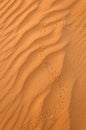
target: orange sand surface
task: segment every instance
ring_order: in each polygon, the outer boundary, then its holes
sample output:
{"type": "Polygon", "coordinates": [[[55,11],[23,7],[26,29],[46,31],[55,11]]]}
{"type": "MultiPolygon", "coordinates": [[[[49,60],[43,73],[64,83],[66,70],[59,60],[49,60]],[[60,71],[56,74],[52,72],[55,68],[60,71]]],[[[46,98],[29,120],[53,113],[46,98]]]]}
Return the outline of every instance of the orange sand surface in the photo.
{"type": "Polygon", "coordinates": [[[0,0],[0,130],[86,130],[86,0],[0,0]]]}

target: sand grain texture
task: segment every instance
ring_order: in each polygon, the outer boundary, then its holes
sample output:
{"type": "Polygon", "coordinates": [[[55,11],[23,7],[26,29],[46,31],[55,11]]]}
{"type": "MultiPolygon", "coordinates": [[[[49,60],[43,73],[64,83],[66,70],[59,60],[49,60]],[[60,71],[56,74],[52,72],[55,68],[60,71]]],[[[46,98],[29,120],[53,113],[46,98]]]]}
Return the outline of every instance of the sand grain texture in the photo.
{"type": "Polygon", "coordinates": [[[0,130],[86,130],[86,81],[85,83],[86,75],[86,26],[86,18],[85,20],[86,12],[86,0],[0,0],[0,130]]]}

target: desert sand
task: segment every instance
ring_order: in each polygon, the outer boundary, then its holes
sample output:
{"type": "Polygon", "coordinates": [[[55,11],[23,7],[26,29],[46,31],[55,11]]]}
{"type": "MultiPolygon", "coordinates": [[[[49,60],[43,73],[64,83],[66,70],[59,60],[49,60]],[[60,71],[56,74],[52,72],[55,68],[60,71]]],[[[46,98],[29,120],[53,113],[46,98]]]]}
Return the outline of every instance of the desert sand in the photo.
{"type": "Polygon", "coordinates": [[[0,130],[86,130],[86,0],[0,0],[0,130]]]}

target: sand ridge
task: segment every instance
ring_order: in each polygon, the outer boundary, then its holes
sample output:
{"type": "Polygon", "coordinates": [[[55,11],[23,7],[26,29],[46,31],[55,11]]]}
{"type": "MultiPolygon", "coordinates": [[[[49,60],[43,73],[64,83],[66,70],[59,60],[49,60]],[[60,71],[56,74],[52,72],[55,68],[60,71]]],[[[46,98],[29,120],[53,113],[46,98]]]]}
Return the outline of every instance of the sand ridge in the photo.
{"type": "Polygon", "coordinates": [[[86,120],[86,116],[84,116],[84,121],[81,121],[83,117],[78,114],[83,112],[86,113],[84,109],[86,108],[85,100],[85,93],[86,91],[84,81],[85,83],[85,60],[85,50],[86,44],[83,45],[80,43],[85,42],[85,30],[83,33],[83,27],[80,28],[81,23],[85,24],[86,20],[84,18],[86,13],[85,8],[86,2],[83,0],[63,0],[65,1],[59,0],[30,0],[1,0],[0,3],[0,130],[77,130],[85,130],[86,126],[84,125],[86,120]],[[75,103],[80,100],[84,108],[80,108],[80,104],[75,103]],[[84,96],[79,98],[80,91],[84,96]],[[81,117],[78,121],[76,116],[81,117]],[[83,84],[83,89],[80,88],[83,84]],[[78,106],[80,109],[77,110],[78,106]],[[83,67],[83,70],[80,68],[83,67]],[[84,98],[84,101],[81,100],[84,98]]]}

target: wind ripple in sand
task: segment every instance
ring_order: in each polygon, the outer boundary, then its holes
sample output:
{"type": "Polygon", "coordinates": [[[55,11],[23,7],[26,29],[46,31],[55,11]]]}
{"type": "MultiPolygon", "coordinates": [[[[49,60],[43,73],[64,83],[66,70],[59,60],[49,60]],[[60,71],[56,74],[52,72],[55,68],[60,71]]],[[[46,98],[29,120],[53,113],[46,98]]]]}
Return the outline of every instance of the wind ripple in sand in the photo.
{"type": "Polygon", "coordinates": [[[70,2],[67,0],[63,1],[65,2],[53,0],[48,1],[42,0],[35,1],[35,0],[30,1],[14,0],[6,1],[1,1],[0,6],[0,130],[49,130],[54,130],[58,129],[65,130],[70,130],[69,108],[71,97],[71,92],[74,85],[75,81],[72,76],[68,77],[68,73],[72,73],[69,67],[66,68],[67,74],[65,77],[64,74],[64,69],[63,69],[66,52],[66,48],[70,41],[70,37],[68,36],[69,30],[66,29],[66,20],[70,12],[70,7],[73,1],[73,4],[77,3],[74,0],[70,2]],[[61,76],[62,73],[62,78],[61,76]],[[63,81],[64,78],[64,83],[63,81]],[[69,83],[68,81],[69,78],[69,83]],[[72,79],[72,84],[71,82],[72,79]],[[61,83],[62,80],[62,85],[61,83]]]}

